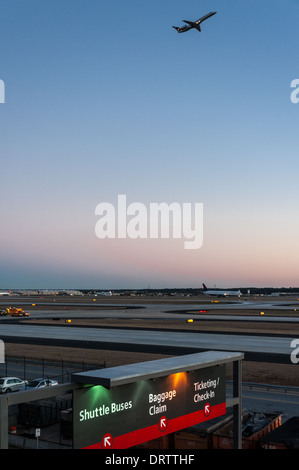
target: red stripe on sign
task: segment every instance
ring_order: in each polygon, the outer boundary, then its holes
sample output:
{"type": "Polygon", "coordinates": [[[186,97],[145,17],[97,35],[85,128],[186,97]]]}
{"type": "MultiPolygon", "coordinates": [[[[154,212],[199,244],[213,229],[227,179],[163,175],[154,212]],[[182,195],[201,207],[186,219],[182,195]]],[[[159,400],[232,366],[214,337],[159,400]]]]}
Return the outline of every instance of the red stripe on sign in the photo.
{"type": "MultiPolygon", "coordinates": [[[[224,403],[211,407],[207,410],[204,409],[176,418],[167,421],[167,425],[165,431],[161,431],[161,427],[158,422],[154,425],[141,429],[119,436],[113,436],[113,440],[111,446],[108,448],[115,449],[124,449],[138,445],[166,435],[189,427],[214,418],[224,415],[226,412],[226,403],[224,403]]],[[[102,442],[98,442],[98,443],[85,447],[87,449],[103,449],[102,442]]],[[[104,448],[107,450],[107,446],[104,448]]]]}

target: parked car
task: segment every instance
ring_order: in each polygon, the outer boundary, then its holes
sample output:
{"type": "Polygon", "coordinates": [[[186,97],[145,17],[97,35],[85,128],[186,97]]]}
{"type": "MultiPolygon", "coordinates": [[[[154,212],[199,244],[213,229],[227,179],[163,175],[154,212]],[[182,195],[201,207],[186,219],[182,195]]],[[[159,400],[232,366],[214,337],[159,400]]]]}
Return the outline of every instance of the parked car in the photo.
{"type": "Polygon", "coordinates": [[[7,393],[20,390],[24,387],[25,387],[27,383],[28,382],[16,377],[4,377],[0,378],[0,393],[7,393]]]}
{"type": "Polygon", "coordinates": [[[43,388],[50,386],[53,386],[58,384],[58,381],[49,379],[47,378],[37,378],[39,379],[34,379],[30,381],[25,384],[23,389],[26,390],[34,389],[43,388]]]}

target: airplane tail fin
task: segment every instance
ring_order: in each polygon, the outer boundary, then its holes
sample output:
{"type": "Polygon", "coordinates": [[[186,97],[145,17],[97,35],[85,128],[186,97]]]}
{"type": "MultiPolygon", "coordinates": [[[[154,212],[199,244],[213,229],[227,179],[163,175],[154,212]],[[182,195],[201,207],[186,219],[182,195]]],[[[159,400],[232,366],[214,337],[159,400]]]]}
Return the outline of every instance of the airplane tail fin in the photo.
{"type": "Polygon", "coordinates": [[[206,290],[207,290],[207,288],[205,284],[203,282],[202,286],[203,284],[203,289],[206,290]]]}

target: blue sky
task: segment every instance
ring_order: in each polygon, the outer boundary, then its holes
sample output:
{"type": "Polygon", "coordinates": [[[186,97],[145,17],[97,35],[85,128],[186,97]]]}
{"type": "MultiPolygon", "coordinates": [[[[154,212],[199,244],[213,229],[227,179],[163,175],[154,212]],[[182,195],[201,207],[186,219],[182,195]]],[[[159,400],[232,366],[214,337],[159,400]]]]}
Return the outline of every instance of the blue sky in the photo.
{"type": "Polygon", "coordinates": [[[1,231],[0,288],[87,288],[198,287],[203,283],[220,286],[298,286],[298,216],[299,194],[297,176],[299,104],[290,102],[290,82],[298,77],[299,1],[189,1],[170,0],[143,2],[132,0],[111,2],[102,0],[0,0],[1,16],[0,41],[0,78],[5,82],[5,103],[0,105],[0,152],[1,164],[0,211],[1,231]],[[204,244],[199,250],[184,250],[178,240],[99,240],[95,235],[95,208],[101,201],[115,203],[119,194],[126,194],[130,202],[204,203],[204,244]],[[217,11],[216,15],[204,23],[200,34],[194,31],[178,35],[171,25],[181,25],[183,19],[195,19],[210,11],[217,11]]]}

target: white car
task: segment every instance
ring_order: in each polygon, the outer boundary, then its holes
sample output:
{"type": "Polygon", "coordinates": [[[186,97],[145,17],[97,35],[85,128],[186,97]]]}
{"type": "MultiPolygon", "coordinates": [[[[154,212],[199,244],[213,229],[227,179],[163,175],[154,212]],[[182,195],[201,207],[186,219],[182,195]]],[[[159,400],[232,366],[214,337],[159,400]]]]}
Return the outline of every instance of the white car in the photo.
{"type": "Polygon", "coordinates": [[[34,379],[26,383],[24,387],[23,388],[24,390],[37,389],[46,387],[51,386],[57,385],[58,383],[57,381],[45,378],[40,378],[38,379],[34,379]]]}
{"type": "Polygon", "coordinates": [[[14,377],[4,377],[0,378],[0,393],[7,393],[15,391],[19,391],[21,389],[26,385],[27,381],[21,380],[20,378],[14,377]]]}

